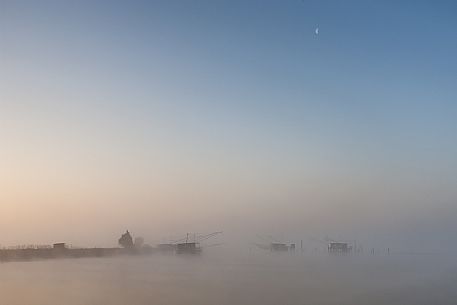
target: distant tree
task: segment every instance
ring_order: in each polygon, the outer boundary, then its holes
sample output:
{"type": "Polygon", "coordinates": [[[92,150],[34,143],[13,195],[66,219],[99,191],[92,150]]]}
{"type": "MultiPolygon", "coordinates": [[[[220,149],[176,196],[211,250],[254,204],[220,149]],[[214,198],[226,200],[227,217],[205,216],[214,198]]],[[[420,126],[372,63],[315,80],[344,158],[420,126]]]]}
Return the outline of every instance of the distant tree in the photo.
{"type": "Polygon", "coordinates": [[[125,248],[130,249],[134,246],[132,237],[128,230],[127,229],[126,233],[122,234],[121,238],[118,241],[119,245],[125,248]]]}

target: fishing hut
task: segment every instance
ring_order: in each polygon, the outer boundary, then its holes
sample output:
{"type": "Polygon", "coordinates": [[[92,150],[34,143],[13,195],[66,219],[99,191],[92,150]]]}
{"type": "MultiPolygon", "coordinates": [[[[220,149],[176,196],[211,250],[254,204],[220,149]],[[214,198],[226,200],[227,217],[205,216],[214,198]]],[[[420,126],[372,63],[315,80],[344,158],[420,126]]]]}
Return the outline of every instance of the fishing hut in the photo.
{"type": "MultiPolygon", "coordinates": [[[[219,232],[215,232],[205,235],[199,235],[193,234],[193,238],[191,239],[190,240],[190,235],[191,234],[187,233],[186,238],[181,240],[175,241],[174,245],[175,247],[175,253],[178,254],[199,254],[202,252],[202,248],[201,243],[202,242],[215,236],[222,233],[223,232],[217,231],[219,232]]],[[[205,246],[208,247],[208,245],[205,246]]]]}
{"type": "Polygon", "coordinates": [[[270,244],[270,250],[273,252],[287,252],[289,249],[288,245],[284,243],[279,243],[275,242],[270,244]]]}
{"type": "Polygon", "coordinates": [[[202,249],[199,243],[197,242],[186,242],[182,243],[178,243],[176,246],[176,253],[179,254],[200,254],[202,251],[202,249]]]}
{"type": "Polygon", "coordinates": [[[352,252],[352,246],[348,244],[350,243],[344,242],[330,242],[328,245],[328,252],[332,254],[347,254],[352,252]]]}

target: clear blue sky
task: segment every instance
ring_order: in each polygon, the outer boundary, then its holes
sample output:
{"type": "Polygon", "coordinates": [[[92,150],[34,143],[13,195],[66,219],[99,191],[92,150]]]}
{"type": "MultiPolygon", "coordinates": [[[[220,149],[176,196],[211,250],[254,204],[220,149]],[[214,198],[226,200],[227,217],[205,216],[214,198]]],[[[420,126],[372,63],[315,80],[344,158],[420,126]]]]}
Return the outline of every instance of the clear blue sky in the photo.
{"type": "MultiPolygon", "coordinates": [[[[301,230],[297,213],[305,213],[304,202],[317,201],[324,207],[309,206],[312,215],[323,216],[332,211],[348,211],[344,222],[359,213],[360,219],[378,219],[370,214],[371,204],[388,216],[392,207],[404,207],[396,216],[408,220],[412,209],[420,220],[438,204],[442,210],[431,223],[451,223],[445,215],[455,215],[457,164],[457,5],[454,1],[304,1],[0,1],[0,118],[5,126],[0,133],[7,148],[2,161],[9,170],[5,174],[29,175],[41,166],[54,173],[45,175],[49,181],[58,181],[74,192],[87,192],[84,201],[95,196],[101,212],[111,200],[104,192],[88,192],[74,176],[95,176],[92,182],[96,184],[118,172],[124,179],[104,183],[106,189],[118,184],[125,186],[125,198],[138,193],[138,205],[131,218],[148,211],[150,202],[163,201],[161,208],[172,205],[179,211],[189,194],[176,198],[163,189],[180,189],[188,177],[195,180],[193,198],[184,209],[199,211],[195,221],[219,214],[237,218],[244,213],[243,204],[252,205],[252,216],[264,204],[272,215],[282,209],[278,202],[287,202],[292,213],[283,216],[294,233],[301,230]],[[161,181],[160,196],[147,192],[150,181],[161,181]],[[211,199],[221,202],[219,208],[208,211],[211,199]],[[243,203],[233,209],[234,201],[243,203]]],[[[28,201],[11,194],[10,202],[28,201]]],[[[12,207],[2,212],[17,213],[23,211],[12,207]]],[[[367,223],[355,222],[359,230],[367,223]]],[[[49,195],[40,195],[45,202],[49,195]]],[[[69,209],[77,204],[68,202],[69,209]]],[[[165,225],[154,229],[169,229],[165,225]]],[[[174,217],[172,212],[163,217],[174,217]]]]}

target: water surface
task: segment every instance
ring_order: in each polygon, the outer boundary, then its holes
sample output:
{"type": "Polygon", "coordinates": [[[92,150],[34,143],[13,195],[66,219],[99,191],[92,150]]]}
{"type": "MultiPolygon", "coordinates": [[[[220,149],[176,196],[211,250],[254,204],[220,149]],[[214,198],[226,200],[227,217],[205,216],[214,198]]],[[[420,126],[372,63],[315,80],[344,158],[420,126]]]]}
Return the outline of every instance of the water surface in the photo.
{"type": "Polygon", "coordinates": [[[295,254],[276,255],[254,254],[224,256],[217,253],[207,253],[199,257],[166,256],[101,258],[91,259],[67,259],[43,261],[6,263],[0,264],[0,292],[2,304],[15,305],[151,305],[214,305],[218,304],[257,305],[327,304],[331,305],[432,304],[457,304],[457,259],[435,255],[349,256],[336,257],[295,254]]]}

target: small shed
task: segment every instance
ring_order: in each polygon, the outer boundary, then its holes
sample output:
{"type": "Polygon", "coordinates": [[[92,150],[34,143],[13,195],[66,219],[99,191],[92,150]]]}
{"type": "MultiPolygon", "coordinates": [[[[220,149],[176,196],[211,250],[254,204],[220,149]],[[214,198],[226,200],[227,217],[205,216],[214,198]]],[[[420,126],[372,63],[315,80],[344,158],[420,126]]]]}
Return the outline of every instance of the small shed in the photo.
{"type": "Polygon", "coordinates": [[[272,251],[279,252],[284,251],[288,251],[289,247],[284,243],[271,243],[270,246],[270,250],[272,251]]]}
{"type": "Polygon", "coordinates": [[[184,243],[178,243],[176,246],[176,253],[179,254],[200,254],[201,252],[201,248],[199,243],[193,242],[188,242],[184,243]]]}
{"type": "Polygon", "coordinates": [[[345,242],[330,242],[328,246],[328,252],[331,253],[350,253],[352,250],[352,246],[345,242]]]}
{"type": "Polygon", "coordinates": [[[63,250],[67,249],[66,244],[64,243],[54,243],[53,245],[53,249],[58,250],[63,250]]]}

